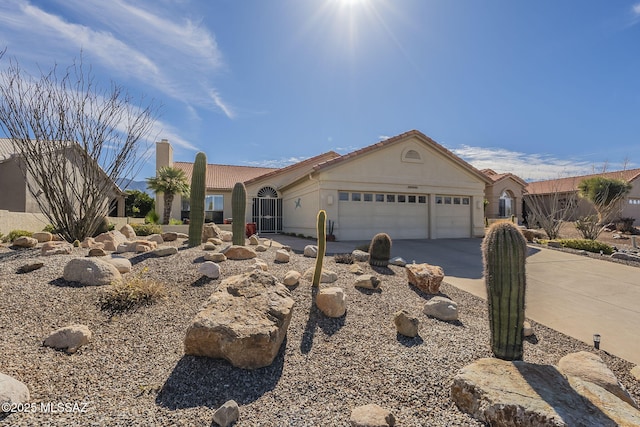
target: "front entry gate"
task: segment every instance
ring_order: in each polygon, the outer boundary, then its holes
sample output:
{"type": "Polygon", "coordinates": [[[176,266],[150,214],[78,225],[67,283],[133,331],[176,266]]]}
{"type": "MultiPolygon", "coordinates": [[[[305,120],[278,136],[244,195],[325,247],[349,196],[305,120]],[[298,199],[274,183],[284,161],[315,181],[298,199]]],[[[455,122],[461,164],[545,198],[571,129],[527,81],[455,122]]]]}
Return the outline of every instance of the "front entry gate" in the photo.
{"type": "Polygon", "coordinates": [[[276,233],[282,231],[282,199],[278,197],[277,191],[270,187],[264,187],[258,191],[257,197],[253,198],[252,215],[252,220],[256,225],[258,233],[276,233]]]}

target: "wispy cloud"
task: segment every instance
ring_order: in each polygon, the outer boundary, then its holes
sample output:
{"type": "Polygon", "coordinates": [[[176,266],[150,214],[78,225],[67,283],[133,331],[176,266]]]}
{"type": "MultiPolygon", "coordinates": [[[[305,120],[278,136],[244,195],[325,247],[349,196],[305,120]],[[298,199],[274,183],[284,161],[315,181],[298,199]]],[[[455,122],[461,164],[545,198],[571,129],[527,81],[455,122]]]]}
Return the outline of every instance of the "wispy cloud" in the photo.
{"type": "Polygon", "coordinates": [[[310,157],[289,157],[287,158],[276,159],[257,161],[248,161],[244,162],[244,165],[249,166],[261,167],[274,168],[280,168],[288,166],[305,160],[310,157]]]}
{"type": "Polygon", "coordinates": [[[137,2],[135,6],[120,0],[105,1],[99,0],[54,0],[50,8],[41,8],[25,0],[5,0],[0,6],[0,38],[9,46],[9,56],[17,56],[23,67],[25,61],[36,62],[45,69],[56,60],[70,56],[77,56],[81,48],[88,60],[122,79],[134,79],[190,106],[222,111],[229,119],[234,117],[233,109],[225,103],[211,81],[211,76],[225,69],[224,61],[213,34],[200,24],[180,15],[180,10],[164,11],[165,16],[154,12],[155,2],[137,2]],[[68,9],[66,20],[55,12],[55,7],[68,9]]]}

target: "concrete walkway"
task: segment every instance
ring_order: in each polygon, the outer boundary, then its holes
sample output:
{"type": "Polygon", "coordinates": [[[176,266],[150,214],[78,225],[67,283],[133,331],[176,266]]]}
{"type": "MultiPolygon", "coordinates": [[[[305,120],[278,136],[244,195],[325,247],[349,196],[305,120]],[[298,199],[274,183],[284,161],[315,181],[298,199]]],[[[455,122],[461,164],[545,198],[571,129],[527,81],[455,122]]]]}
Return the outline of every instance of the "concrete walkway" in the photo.
{"type": "MultiPolygon", "coordinates": [[[[530,247],[527,262],[527,300],[526,316],[535,321],[591,345],[593,334],[598,333],[602,336],[601,349],[640,366],[640,268],[538,247],[530,247]]],[[[481,239],[442,239],[438,240],[399,240],[393,242],[392,256],[402,256],[407,262],[428,263],[444,267],[446,282],[486,300],[486,296],[480,247],[481,239]]],[[[359,244],[368,242],[327,242],[327,254],[349,253],[359,244]]],[[[293,250],[301,252],[306,244],[315,244],[315,241],[277,235],[272,237],[280,243],[291,246],[293,250]]]]}

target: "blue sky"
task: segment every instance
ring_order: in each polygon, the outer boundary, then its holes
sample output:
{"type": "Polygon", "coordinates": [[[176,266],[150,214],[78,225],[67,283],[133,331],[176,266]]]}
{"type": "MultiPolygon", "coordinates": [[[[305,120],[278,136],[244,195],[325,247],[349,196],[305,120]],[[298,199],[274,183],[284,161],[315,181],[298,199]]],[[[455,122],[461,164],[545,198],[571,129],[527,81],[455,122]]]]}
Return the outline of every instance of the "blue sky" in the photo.
{"type": "MultiPolygon", "coordinates": [[[[206,152],[209,163],[279,167],[331,150],[346,153],[412,129],[418,129],[478,168],[490,168],[532,180],[640,166],[640,0],[596,0],[479,1],[469,0],[52,0],[43,1],[3,0],[0,4],[0,47],[8,47],[2,68],[14,57],[24,69],[37,74],[38,67],[48,70],[55,63],[66,66],[82,54],[100,82],[117,81],[134,95],[154,99],[162,106],[152,139],[168,138],[175,148],[175,160],[193,161],[197,150],[206,152]]],[[[136,178],[140,180],[155,174],[151,159],[136,178]]]]}

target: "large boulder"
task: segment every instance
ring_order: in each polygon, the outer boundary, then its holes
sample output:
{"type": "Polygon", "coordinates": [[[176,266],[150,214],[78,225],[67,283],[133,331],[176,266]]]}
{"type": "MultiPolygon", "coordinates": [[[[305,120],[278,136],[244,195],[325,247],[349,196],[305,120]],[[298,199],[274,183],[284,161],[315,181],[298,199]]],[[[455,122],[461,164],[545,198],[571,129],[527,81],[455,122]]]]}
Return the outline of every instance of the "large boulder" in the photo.
{"type": "Polygon", "coordinates": [[[132,264],[130,260],[121,256],[113,255],[102,259],[115,267],[121,274],[130,272],[132,268],[132,264]]]}
{"type": "Polygon", "coordinates": [[[43,342],[43,346],[51,347],[60,350],[64,350],[69,353],[74,353],[82,346],[88,343],[91,339],[92,333],[86,325],[78,324],[57,329],[50,334],[43,342]]]}
{"type": "Polygon", "coordinates": [[[48,241],[42,244],[41,253],[43,256],[47,256],[64,254],[65,255],[73,253],[73,245],[65,241],[48,241]]]}
{"type": "Polygon", "coordinates": [[[116,250],[120,244],[127,242],[127,237],[119,231],[113,230],[99,235],[95,237],[94,241],[98,243],[103,243],[105,251],[116,251],[116,250]]]}
{"type": "Polygon", "coordinates": [[[0,404],[7,403],[13,404],[26,403],[30,401],[30,394],[28,388],[25,384],[10,376],[2,373],[0,373],[0,404]]]}
{"type": "Polygon", "coordinates": [[[111,264],[98,258],[74,258],[65,265],[63,272],[63,279],[70,282],[76,282],[90,286],[100,286],[118,282],[122,280],[121,275],[117,268],[111,264]]]}
{"type": "Polygon", "coordinates": [[[478,420],[493,426],[543,427],[582,426],[640,426],[640,411],[599,386],[577,377],[566,377],[557,367],[550,365],[539,365],[518,361],[513,362],[490,358],[477,361],[461,369],[454,379],[451,388],[451,397],[460,410],[469,414],[478,420]]]}
{"type": "Polygon", "coordinates": [[[185,354],[227,359],[233,366],[248,369],[254,369],[270,365],[275,358],[284,339],[291,319],[294,302],[288,289],[269,274],[260,270],[256,270],[252,272],[230,277],[222,281],[210,297],[201,311],[195,316],[187,330],[184,344],[185,354]]]}
{"type": "Polygon", "coordinates": [[[288,263],[290,260],[290,253],[284,249],[280,249],[276,251],[275,258],[275,262],[278,263],[288,263]]]}
{"type": "Polygon", "coordinates": [[[427,301],[423,309],[423,313],[428,316],[434,317],[441,320],[448,321],[453,321],[458,319],[458,315],[457,304],[451,299],[444,297],[436,296],[427,301]]]}
{"type": "Polygon", "coordinates": [[[178,233],[174,232],[165,232],[161,234],[161,236],[164,242],[168,242],[175,241],[178,239],[178,233]]]}
{"type": "Polygon", "coordinates": [[[565,375],[577,377],[597,385],[603,388],[634,407],[638,408],[637,404],[624,387],[618,380],[615,375],[598,355],[584,351],[575,353],[571,353],[561,358],[558,363],[558,367],[565,375]]]}
{"type": "Polygon", "coordinates": [[[53,236],[51,232],[35,232],[31,237],[35,238],[39,243],[41,243],[48,242],[53,240],[53,236]]]}
{"type": "Polygon", "coordinates": [[[354,408],[351,413],[350,420],[351,427],[391,427],[395,426],[395,417],[390,411],[375,404],[369,404],[354,408]]]}
{"type": "Polygon", "coordinates": [[[322,313],[328,317],[336,318],[341,317],[346,313],[346,296],[343,289],[339,287],[330,287],[319,290],[316,299],[316,306],[322,313]]]}
{"type": "Polygon", "coordinates": [[[354,286],[360,288],[372,290],[379,290],[380,280],[376,276],[369,274],[358,275],[354,283],[354,286]]]}
{"type": "Polygon", "coordinates": [[[423,263],[421,264],[407,264],[405,268],[407,273],[407,278],[409,283],[417,287],[425,293],[434,294],[439,293],[440,286],[444,277],[444,272],[441,267],[423,263]]]}
{"type": "Polygon", "coordinates": [[[417,336],[419,332],[419,327],[420,323],[418,318],[410,313],[407,309],[403,309],[394,313],[394,323],[396,327],[397,332],[402,335],[413,338],[417,336]]]}
{"type": "Polygon", "coordinates": [[[157,256],[158,257],[164,257],[176,254],[178,253],[178,248],[174,246],[160,246],[158,247],[152,251],[153,255],[157,256]]]}
{"type": "Polygon", "coordinates": [[[303,256],[307,257],[316,258],[318,253],[318,247],[315,245],[306,245],[304,248],[303,252],[303,256]]]}
{"type": "Polygon", "coordinates": [[[26,248],[30,248],[34,247],[38,244],[38,240],[32,237],[25,236],[21,236],[17,238],[12,242],[13,246],[17,247],[26,248]]]}
{"type": "Polygon", "coordinates": [[[199,265],[198,272],[208,278],[215,279],[219,278],[220,274],[220,266],[216,263],[212,261],[206,261],[199,265]]]}
{"type": "Polygon", "coordinates": [[[207,223],[203,226],[203,230],[202,241],[204,242],[208,241],[210,238],[214,238],[221,239],[222,230],[214,223],[207,223]]]}
{"type": "MultiPolygon", "coordinates": [[[[325,269],[323,267],[320,282],[323,283],[332,283],[337,281],[338,277],[337,273],[331,270],[325,269]]],[[[311,267],[304,272],[303,277],[305,280],[312,281],[315,268],[311,267]]]]}
{"type": "Polygon", "coordinates": [[[213,421],[221,427],[226,427],[230,426],[234,423],[239,420],[239,405],[233,400],[229,400],[214,412],[213,421]]]}
{"type": "Polygon", "coordinates": [[[283,282],[285,286],[293,286],[298,284],[300,279],[303,276],[297,271],[293,270],[289,270],[285,275],[283,281],[283,282]]]}
{"type": "Polygon", "coordinates": [[[216,252],[205,252],[204,256],[203,257],[205,261],[212,261],[217,263],[222,262],[227,260],[227,258],[224,253],[216,252]]]}
{"type": "Polygon", "coordinates": [[[128,239],[134,239],[137,237],[135,231],[131,225],[127,224],[126,224],[121,227],[119,231],[128,239]]]}
{"type": "Polygon", "coordinates": [[[255,251],[247,247],[238,245],[232,245],[227,247],[221,251],[228,259],[233,260],[245,260],[255,258],[257,255],[255,251]]]}

